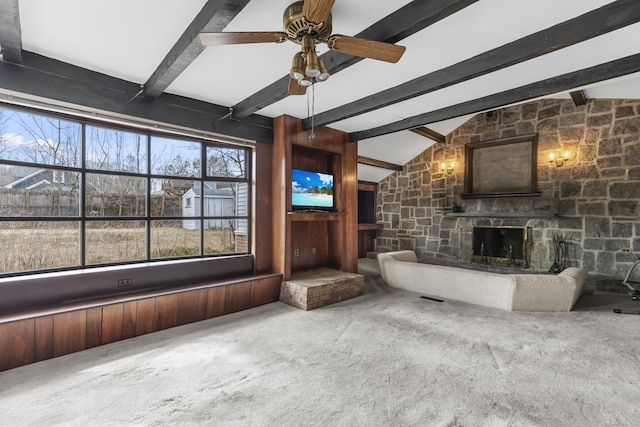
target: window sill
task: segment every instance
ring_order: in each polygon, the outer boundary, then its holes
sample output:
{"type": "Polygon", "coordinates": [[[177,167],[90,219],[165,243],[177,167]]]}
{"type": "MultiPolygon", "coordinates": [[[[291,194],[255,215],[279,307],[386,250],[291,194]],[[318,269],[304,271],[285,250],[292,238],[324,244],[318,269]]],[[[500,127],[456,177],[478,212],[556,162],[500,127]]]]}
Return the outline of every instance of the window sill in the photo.
{"type": "Polygon", "coordinates": [[[222,257],[178,260],[115,266],[41,274],[0,279],[0,316],[48,307],[59,307],[81,303],[87,304],[97,299],[130,297],[135,294],[151,291],[159,291],[181,285],[188,285],[222,280],[231,277],[241,277],[253,274],[253,254],[222,257]],[[129,279],[133,285],[126,287],[118,287],[117,282],[122,279],[129,279]]]}

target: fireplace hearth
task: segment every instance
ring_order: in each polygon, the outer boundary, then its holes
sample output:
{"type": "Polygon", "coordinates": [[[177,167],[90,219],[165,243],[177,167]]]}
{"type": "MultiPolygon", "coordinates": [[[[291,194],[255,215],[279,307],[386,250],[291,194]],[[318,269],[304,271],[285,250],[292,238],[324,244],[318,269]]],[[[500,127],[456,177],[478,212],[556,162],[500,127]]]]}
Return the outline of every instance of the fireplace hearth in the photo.
{"type": "Polygon", "coordinates": [[[528,228],[520,226],[475,226],[473,229],[473,252],[472,261],[505,266],[524,268],[529,268],[528,232],[528,228]]]}

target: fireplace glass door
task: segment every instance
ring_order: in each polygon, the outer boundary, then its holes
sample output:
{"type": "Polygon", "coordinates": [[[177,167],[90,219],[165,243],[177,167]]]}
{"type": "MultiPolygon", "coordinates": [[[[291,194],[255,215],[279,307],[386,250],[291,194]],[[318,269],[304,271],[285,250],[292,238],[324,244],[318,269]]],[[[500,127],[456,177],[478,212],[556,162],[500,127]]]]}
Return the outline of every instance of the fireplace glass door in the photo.
{"type": "Polygon", "coordinates": [[[506,226],[478,226],[473,228],[473,257],[475,261],[518,267],[528,267],[528,231],[527,227],[506,226]]]}

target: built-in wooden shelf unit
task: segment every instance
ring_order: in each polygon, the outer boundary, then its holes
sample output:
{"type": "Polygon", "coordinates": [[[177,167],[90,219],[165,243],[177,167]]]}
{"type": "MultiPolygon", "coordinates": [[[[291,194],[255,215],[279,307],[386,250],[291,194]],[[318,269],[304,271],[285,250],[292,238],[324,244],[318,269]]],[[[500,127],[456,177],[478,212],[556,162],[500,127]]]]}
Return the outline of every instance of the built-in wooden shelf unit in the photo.
{"type": "Polygon", "coordinates": [[[288,213],[290,221],[337,221],[341,219],[344,214],[340,213],[306,213],[290,212],[288,213]]]}
{"type": "Polygon", "coordinates": [[[378,230],[384,227],[376,222],[377,183],[365,182],[358,182],[358,257],[363,258],[367,257],[369,252],[375,251],[375,244],[378,230]]]}
{"type": "Polygon", "coordinates": [[[285,280],[290,280],[292,272],[324,267],[342,271],[356,273],[358,249],[357,232],[357,143],[348,141],[347,133],[324,127],[315,129],[315,138],[309,138],[309,132],[303,129],[301,120],[288,116],[282,116],[274,119],[274,142],[272,159],[273,181],[272,189],[273,221],[273,266],[275,271],[283,274],[285,280]],[[293,212],[291,203],[292,177],[291,172],[293,168],[333,174],[335,207],[334,212],[293,212]]]}

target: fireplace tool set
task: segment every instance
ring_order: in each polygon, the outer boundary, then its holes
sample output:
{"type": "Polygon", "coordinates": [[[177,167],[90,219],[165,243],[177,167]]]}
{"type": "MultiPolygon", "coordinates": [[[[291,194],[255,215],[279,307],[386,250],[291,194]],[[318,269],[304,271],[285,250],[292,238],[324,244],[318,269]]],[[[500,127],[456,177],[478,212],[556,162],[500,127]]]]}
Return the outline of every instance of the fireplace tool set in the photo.
{"type": "Polygon", "coordinates": [[[554,262],[548,272],[559,273],[568,267],[568,256],[570,240],[567,236],[555,234],[552,237],[553,246],[554,250],[554,262]]]}
{"type": "MultiPolygon", "coordinates": [[[[631,285],[631,283],[638,283],[636,282],[631,282],[630,279],[632,274],[634,270],[640,263],[640,259],[633,264],[627,273],[623,283],[629,290],[629,294],[634,301],[640,301],[640,292],[631,285]]],[[[640,310],[615,309],[614,308],[614,313],[627,314],[633,314],[640,315],[640,310]]]]}

